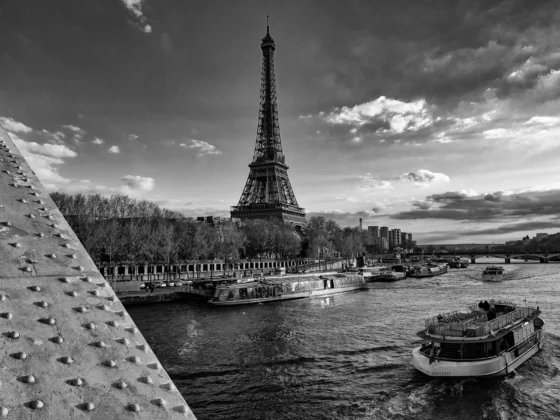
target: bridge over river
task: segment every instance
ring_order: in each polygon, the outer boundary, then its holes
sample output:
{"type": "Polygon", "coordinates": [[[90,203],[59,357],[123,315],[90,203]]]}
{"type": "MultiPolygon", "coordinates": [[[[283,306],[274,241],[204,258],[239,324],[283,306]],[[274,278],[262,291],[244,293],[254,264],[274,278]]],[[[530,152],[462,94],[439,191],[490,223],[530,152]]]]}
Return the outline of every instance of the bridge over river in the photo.
{"type": "Polygon", "coordinates": [[[100,275],[93,262],[29,166],[5,131],[0,127],[0,347],[1,357],[0,382],[0,417],[19,419],[143,419],[195,419],[194,415],[106,280],[100,275]]]}
{"type": "MultiPolygon", "coordinates": [[[[472,264],[476,263],[476,260],[480,258],[502,258],[506,264],[511,262],[511,260],[525,260],[529,261],[531,260],[538,261],[541,263],[547,263],[552,260],[560,261],[560,251],[542,252],[492,252],[470,251],[455,251],[451,253],[434,253],[433,255],[437,258],[444,258],[452,256],[458,256],[470,258],[472,264]]],[[[408,257],[417,256],[421,256],[424,254],[416,253],[409,253],[408,257]]],[[[424,257],[428,257],[426,254],[424,257]]]]}

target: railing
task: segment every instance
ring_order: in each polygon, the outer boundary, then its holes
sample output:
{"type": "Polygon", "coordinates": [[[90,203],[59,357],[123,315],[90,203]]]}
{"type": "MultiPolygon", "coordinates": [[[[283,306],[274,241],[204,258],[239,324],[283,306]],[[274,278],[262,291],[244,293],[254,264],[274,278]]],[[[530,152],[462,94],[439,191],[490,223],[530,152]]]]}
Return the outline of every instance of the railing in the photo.
{"type": "MultiPolygon", "coordinates": [[[[519,307],[513,311],[486,322],[479,322],[486,317],[486,313],[481,311],[478,316],[474,315],[464,322],[449,322],[450,314],[455,316],[462,314],[456,311],[446,314],[448,319],[446,322],[446,317],[441,318],[435,317],[426,319],[425,324],[425,329],[428,334],[432,334],[455,337],[478,337],[487,335],[491,332],[495,332],[516,321],[525,318],[537,310],[531,307],[519,307]]],[[[463,314],[466,316],[471,314],[463,314]]]]}

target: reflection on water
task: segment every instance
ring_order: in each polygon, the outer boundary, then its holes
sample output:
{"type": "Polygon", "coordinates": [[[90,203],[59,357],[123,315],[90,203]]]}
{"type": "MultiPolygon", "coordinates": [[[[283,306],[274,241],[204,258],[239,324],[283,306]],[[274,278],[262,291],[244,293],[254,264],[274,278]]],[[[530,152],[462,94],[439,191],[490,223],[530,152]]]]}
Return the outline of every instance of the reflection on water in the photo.
{"type": "Polygon", "coordinates": [[[201,303],[168,304],[129,308],[130,313],[199,419],[475,419],[560,418],[560,307],[560,264],[504,264],[499,259],[488,263],[504,265],[509,279],[499,283],[483,283],[480,279],[485,264],[476,264],[429,279],[409,279],[394,283],[379,283],[373,289],[321,298],[271,303],[263,305],[217,308],[201,303]],[[549,333],[544,349],[518,370],[516,375],[503,379],[479,381],[429,379],[410,366],[410,351],[421,342],[414,333],[423,328],[424,318],[442,312],[464,309],[466,304],[495,297],[517,300],[530,299],[543,309],[549,333]]]}

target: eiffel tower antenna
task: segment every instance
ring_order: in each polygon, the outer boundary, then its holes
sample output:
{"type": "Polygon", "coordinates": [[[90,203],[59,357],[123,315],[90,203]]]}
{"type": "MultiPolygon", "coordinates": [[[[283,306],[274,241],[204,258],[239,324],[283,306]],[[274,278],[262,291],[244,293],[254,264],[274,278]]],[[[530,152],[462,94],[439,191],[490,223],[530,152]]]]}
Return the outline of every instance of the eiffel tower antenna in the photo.
{"type": "Polygon", "coordinates": [[[270,36],[269,23],[269,17],[267,14],[267,32],[261,43],[261,48],[263,55],[261,74],[260,102],[256,142],[252,161],[249,165],[250,172],[238,204],[231,208],[231,219],[259,219],[276,218],[292,225],[302,227],[307,223],[305,219],[305,209],[299,207],[290,183],[287,172],[289,168],[286,164],[281,142],[276,91],[274,63],[275,40],[270,36]]]}

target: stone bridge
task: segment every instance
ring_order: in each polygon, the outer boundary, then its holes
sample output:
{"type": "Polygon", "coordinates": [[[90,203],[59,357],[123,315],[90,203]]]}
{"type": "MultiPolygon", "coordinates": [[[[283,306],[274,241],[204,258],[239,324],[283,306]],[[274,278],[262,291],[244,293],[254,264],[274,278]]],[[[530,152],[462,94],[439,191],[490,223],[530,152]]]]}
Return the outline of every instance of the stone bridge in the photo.
{"type": "Polygon", "coordinates": [[[0,128],[0,346],[1,358],[0,381],[0,417],[19,419],[163,419],[195,419],[194,415],[108,283],[98,271],[90,257],[4,129],[0,128]]]}
{"type": "MultiPolygon", "coordinates": [[[[443,258],[453,256],[469,257],[472,264],[476,263],[476,259],[489,257],[494,258],[500,258],[504,259],[505,263],[511,263],[511,259],[530,260],[539,260],[540,263],[547,263],[552,259],[560,259],[560,251],[546,252],[488,252],[460,251],[446,254],[438,253],[432,254],[437,258],[443,258]]],[[[409,254],[409,256],[420,256],[423,254],[414,253],[409,254]]],[[[428,257],[425,254],[424,257],[428,257]]]]}

